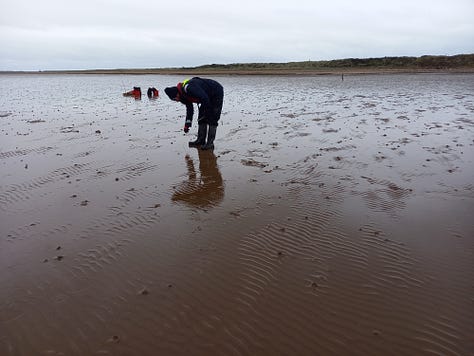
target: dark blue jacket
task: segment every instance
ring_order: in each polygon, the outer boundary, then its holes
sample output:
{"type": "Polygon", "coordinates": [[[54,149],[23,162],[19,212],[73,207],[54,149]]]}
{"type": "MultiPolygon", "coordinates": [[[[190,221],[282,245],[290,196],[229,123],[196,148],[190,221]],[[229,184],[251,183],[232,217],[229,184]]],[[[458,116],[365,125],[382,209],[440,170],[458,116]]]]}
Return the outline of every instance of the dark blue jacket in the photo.
{"type": "Polygon", "coordinates": [[[198,103],[199,110],[198,117],[198,123],[205,123],[216,126],[221,114],[222,109],[224,92],[221,84],[214,80],[195,77],[193,78],[182,83],[178,83],[178,88],[180,95],[180,102],[186,105],[186,116],[185,125],[191,126],[194,112],[193,103],[198,103]]]}

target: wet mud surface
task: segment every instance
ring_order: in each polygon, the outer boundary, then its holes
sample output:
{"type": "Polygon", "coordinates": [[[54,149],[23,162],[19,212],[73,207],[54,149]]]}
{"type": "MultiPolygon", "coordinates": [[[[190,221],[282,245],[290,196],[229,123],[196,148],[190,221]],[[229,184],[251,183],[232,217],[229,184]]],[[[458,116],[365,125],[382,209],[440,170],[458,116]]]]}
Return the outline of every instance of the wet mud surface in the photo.
{"type": "Polygon", "coordinates": [[[312,77],[216,77],[225,87],[224,109],[213,153],[186,147],[197,131],[195,123],[187,136],[182,131],[185,107],[168,100],[160,91],[184,78],[169,76],[0,76],[0,186],[0,354],[7,355],[406,355],[420,354],[469,355],[474,351],[474,75],[378,75],[312,77]],[[159,88],[161,98],[126,99],[120,94],[135,86],[159,88]]]}

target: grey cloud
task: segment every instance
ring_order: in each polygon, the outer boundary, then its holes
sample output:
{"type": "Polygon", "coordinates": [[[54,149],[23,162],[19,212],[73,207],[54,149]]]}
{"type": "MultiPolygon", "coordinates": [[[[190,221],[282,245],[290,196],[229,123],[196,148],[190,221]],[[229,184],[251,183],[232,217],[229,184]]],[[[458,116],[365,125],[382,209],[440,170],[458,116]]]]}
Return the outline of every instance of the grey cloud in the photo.
{"type": "Polygon", "coordinates": [[[470,17],[474,10],[474,2],[470,0],[453,0],[449,2],[437,0],[403,0],[396,2],[370,1],[366,0],[357,2],[340,0],[320,1],[243,0],[230,3],[212,0],[181,3],[159,1],[142,2],[95,0],[87,0],[72,2],[61,0],[28,1],[19,0],[4,4],[0,16],[0,70],[65,69],[133,67],[189,66],[210,63],[228,63],[258,61],[293,61],[393,55],[450,54],[474,52],[474,24],[470,17]]]}

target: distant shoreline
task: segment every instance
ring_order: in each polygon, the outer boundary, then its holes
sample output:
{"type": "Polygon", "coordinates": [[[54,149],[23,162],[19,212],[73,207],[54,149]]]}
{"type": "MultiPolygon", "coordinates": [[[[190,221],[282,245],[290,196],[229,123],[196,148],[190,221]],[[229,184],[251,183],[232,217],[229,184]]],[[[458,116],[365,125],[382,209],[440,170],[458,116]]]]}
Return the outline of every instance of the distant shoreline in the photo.
{"type": "Polygon", "coordinates": [[[102,69],[68,70],[22,71],[0,71],[0,74],[83,74],[144,75],[150,74],[163,75],[282,75],[305,76],[328,75],[353,75],[376,74],[410,74],[433,73],[474,73],[474,54],[461,54],[450,56],[394,57],[368,58],[363,59],[351,58],[326,61],[312,61],[277,63],[245,63],[223,64],[212,64],[195,67],[163,68],[102,69]]]}
{"type": "Polygon", "coordinates": [[[289,76],[349,75],[398,74],[470,74],[474,73],[474,68],[427,69],[408,68],[400,69],[372,68],[362,69],[352,69],[342,68],[340,69],[312,70],[284,69],[256,70],[209,70],[187,69],[108,69],[86,70],[69,70],[35,71],[0,71],[0,75],[92,75],[191,75],[195,76],[204,75],[264,75],[289,76]]]}

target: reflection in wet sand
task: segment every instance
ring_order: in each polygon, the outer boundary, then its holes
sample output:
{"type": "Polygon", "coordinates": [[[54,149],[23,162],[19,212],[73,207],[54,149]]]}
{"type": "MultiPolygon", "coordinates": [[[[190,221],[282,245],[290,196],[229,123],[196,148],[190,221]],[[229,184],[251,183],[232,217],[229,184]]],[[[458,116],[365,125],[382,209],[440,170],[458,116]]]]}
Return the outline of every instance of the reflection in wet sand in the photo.
{"type": "Polygon", "coordinates": [[[187,168],[187,173],[188,179],[179,185],[171,198],[173,202],[180,202],[193,207],[202,208],[208,208],[216,206],[220,204],[224,197],[224,183],[219,169],[217,163],[217,159],[213,151],[198,150],[199,158],[199,169],[197,173],[196,171],[193,159],[187,154],[185,157],[187,168]]]}

